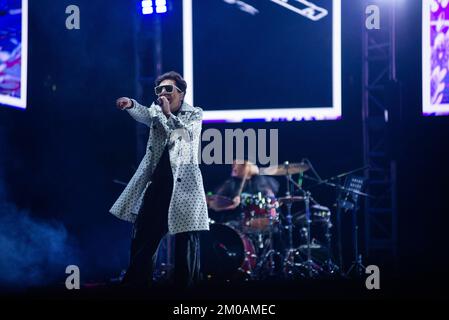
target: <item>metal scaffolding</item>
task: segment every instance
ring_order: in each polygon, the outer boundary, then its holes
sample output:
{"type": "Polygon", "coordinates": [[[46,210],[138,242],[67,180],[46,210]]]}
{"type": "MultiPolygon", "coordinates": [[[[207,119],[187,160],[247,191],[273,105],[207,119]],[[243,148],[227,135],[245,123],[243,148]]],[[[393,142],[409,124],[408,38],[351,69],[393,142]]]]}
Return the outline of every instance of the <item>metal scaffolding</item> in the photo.
{"type": "MultiPolygon", "coordinates": [[[[364,175],[367,179],[367,192],[374,197],[365,199],[365,252],[368,257],[375,252],[396,257],[397,251],[397,207],[396,184],[396,162],[391,151],[392,145],[392,130],[394,130],[395,115],[401,106],[397,98],[399,94],[396,76],[396,22],[395,1],[377,1],[380,12],[381,28],[369,30],[363,25],[363,43],[362,108],[364,155],[364,164],[370,166],[364,175]]],[[[366,6],[377,3],[374,1],[366,1],[366,6]]]]}
{"type": "MultiPolygon", "coordinates": [[[[144,16],[135,14],[135,34],[134,39],[135,55],[135,73],[136,99],[145,105],[150,105],[153,100],[153,92],[154,82],[157,77],[162,74],[162,42],[161,19],[159,15],[144,16]]],[[[145,153],[148,136],[148,127],[137,123],[136,135],[137,133],[137,159],[141,159],[145,153]]]]}

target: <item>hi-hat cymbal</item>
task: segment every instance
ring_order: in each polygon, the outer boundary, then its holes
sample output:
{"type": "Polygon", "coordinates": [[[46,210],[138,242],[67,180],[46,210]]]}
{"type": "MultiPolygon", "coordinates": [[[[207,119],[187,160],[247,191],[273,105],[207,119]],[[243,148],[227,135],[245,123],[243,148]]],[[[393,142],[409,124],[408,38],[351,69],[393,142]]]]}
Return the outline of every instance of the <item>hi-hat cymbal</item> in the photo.
{"type": "Polygon", "coordinates": [[[308,170],[310,169],[309,165],[303,162],[299,163],[292,163],[284,164],[262,168],[259,169],[261,175],[270,175],[275,176],[290,175],[294,174],[303,173],[308,170]]]}
{"type": "Polygon", "coordinates": [[[278,201],[280,205],[297,202],[301,202],[304,201],[304,197],[300,196],[286,196],[284,197],[278,198],[278,201]]]}

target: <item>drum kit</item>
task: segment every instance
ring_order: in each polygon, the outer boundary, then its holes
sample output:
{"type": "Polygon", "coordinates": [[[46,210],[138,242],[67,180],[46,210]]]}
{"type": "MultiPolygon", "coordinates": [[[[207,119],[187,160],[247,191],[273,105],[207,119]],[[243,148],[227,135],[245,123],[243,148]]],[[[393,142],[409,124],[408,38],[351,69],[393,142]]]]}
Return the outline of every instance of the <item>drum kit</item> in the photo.
{"type": "MultiPolygon", "coordinates": [[[[201,235],[201,269],[205,280],[227,282],[259,280],[288,280],[337,277],[341,276],[346,277],[355,272],[356,276],[360,277],[364,268],[361,255],[358,250],[357,199],[360,196],[373,198],[362,191],[363,178],[354,176],[355,172],[367,169],[363,167],[324,180],[318,175],[310,161],[306,159],[297,163],[285,162],[281,165],[259,168],[253,164],[244,176],[237,192],[239,200],[236,216],[235,210],[228,210],[237,206],[236,200],[217,194],[207,194],[208,207],[215,212],[212,216],[215,220],[210,219],[210,231],[201,235]],[[256,175],[275,176],[285,178],[286,186],[285,193],[282,197],[268,196],[258,192],[254,194],[242,192],[245,181],[256,175]],[[341,231],[341,215],[343,211],[352,213],[353,263],[347,271],[343,270],[341,231]],[[336,190],[335,212],[317,202],[312,196],[311,189],[321,185],[326,185],[336,190]],[[337,263],[334,263],[333,219],[336,223],[337,235],[337,263]],[[314,182],[307,191],[303,186],[303,179],[314,182]],[[304,173],[311,170],[313,177],[304,173]],[[341,179],[347,177],[343,185],[341,179]],[[297,174],[297,180],[292,179],[297,174]]],[[[157,255],[155,280],[166,281],[173,270],[173,243],[168,235],[161,242],[157,255]]]]}
{"type": "MultiPolygon", "coordinates": [[[[280,197],[266,196],[259,192],[255,194],[241,193],[243,188],[239,188],[241,217],[225,222],[220,218],[220,222],[210,221],[210,232],[206,233],[201,243],[202,270],[207,279],[231,281],[238,280],[293,279],[302,278],[312,278],[324,276],[332,276],[340,273],[339,267],[333,262],[332,251],[332,233],[331,210],[316,201],[309,190],[305,190],[302,186],[305,171],[314,170],[310,162],[303,161],[296,163],[286,162],[280,165],[255,170],[259,175],[276,176],[285,178],[286,186],[285,196],[280,197]],[[299,177],[296,181],[292,178],[295,174],[299,177]],[[294,212],[293,208],[301,210],[294,212]]],[[[221,207],[225,208],[233,204],[233,200],[219,195],[208,195],[208,203],[213,202],[214,208],[221,207]]],[[[224,210],[220,214],[227,214],[224,210]]]]}

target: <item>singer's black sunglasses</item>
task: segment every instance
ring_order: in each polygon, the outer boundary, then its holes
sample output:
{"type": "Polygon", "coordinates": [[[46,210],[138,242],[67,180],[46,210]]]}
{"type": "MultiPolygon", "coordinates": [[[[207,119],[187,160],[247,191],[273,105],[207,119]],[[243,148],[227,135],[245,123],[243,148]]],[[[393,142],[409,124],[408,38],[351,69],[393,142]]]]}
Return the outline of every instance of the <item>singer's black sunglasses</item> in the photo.
{"type": "Polygon", "coordinates": [[[174,89],[176,89],[180,92],[182,92],[182,90],[177,87],[177,86],[169,84],[170,85],[163,85],[157,86],[154,88],[156,96],[157,95],[163,94],[162,93],[165,88],[165,92],[170,94],[174,92],[174,89]]]}

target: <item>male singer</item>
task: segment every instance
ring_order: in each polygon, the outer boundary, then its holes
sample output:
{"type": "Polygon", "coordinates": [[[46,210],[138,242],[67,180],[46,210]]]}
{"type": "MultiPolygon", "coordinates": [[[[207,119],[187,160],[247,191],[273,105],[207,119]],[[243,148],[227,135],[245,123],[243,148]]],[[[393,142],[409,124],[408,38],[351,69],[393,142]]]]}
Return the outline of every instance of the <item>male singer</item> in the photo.
{"type": "Polygon", "coordinates": [[[202,122],[202,110],[184,102],[187,84],[180,74],[172,71],[158,77],[155,82],[155,93],[159,99],[148,108],[141,105],[135,100],[124,97],[118,99],[116,103],[118,108],[127,111],[135,120],[145,124],[150,128],[149,137],[145,155],[134,175],[123,192],[110,210],[111,213],[121,219],[135,223],[131,247],[130,264],[122,283],[132,286],[151,286],[153,270],[153,258],[160,240],[168,231],[175,238],[175,259],[174,278],[175,284],[184,287],[189,286],[198,280],[200,264],[199,249],[199,231],[209,229],[208,214],[202,177],[198,164],[198,152],[202,122]]]}

